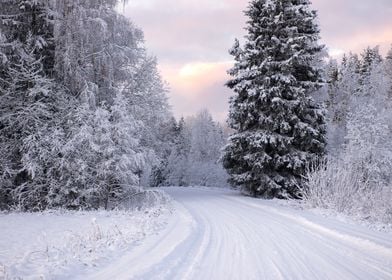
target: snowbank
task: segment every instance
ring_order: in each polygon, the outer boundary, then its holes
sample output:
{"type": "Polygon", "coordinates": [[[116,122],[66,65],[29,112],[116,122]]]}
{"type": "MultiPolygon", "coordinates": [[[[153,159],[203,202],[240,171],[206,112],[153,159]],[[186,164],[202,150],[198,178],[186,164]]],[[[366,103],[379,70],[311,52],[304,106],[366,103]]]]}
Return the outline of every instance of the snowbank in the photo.
{"type": "Polygon", "coordinates": [[[89,271],[119,256],[126,250],[138,245],[147,236],[155,233],[164,227],[172,210],[168,197],[159,192],[148,191],[140,195],[150,199],[148,206],[139,206],[132,210],[102,211],[84,212],[50,211],[42,213],[0,213],[0,279],[14,279],[18,277],[25,279],[67,279],[89,271]]]}

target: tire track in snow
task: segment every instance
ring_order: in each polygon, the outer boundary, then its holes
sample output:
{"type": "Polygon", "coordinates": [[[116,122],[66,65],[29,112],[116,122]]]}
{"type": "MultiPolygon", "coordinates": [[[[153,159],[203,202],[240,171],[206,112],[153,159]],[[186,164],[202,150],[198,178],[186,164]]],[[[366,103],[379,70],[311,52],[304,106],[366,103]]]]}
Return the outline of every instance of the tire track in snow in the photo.
{"type": "MultiPolygon", "coordinates": [[[[149,270],[137,274],[128,279],[177,279],[191,279],[194,272],[197,268],[205,252],[208,248],[210,241],[211,232],[210,225],[203,216],[194,215],[194,213],[190,213],[189,210],[184,208],[177,203],[177,208],[182,208],[182,211],[186,211],[192,218],[192,222],[189,226],[191,227],[190,234],[180,242],[178,242],[170,252],[160,260],[160,262],[150,266],[149,270]]],[[[174,236],[178,235],[178,233],[174,227],[169,232],[174,236]]]]}
{"type": "MultiPolygon", "coordinates": [[[[342,257],[350,255],[353,257],[357,256],[356,261],[361,263],[362,265],[369,266],[383,274],[386,278],[384,279],[392,279],[392,249],[389,247],[381,245],[366,239],[355,236],[344,234],[321,225],[310,221],[306,218],[286,213],[274,208],[256,203],[243,200],[239,198],[227,197],[228,199],[249,207],[252,208],[258,208],[272,215],[280,216],[292,222],[289,222],[291,228],[296,226],[311,235],[321,240],[324,245],[336,250],[336,254],[340,254],[342,257]],[[379,262],[375,263],[375,258],[371,256],[377,256],[379,262]],[[338,247],[336,241],[340,243],[338,247]]],[[[355,272],[355,268],[349,267],[350,272],[355,272]]],[[[341,267],[343,265],[338,263],[341,267]]]]}
{"type": "MultiPolygon", "coordinates": [[[[305,251],[303,255],[311,256],[312,257],[301,261],[298,260],[301,250],[304,250],[305,246],[299,247],[294,247],[295,243],[291,231],[292,229],[292,225],[276,220],[274,216],[264,216],[264,223],[260,226],[255,226],[254,222],[248,223],[248,228],[252,228],[258,230],[253,235],[253,243],[258,243],[267,242],[271,244],[266,252],[268,254],[264,257],[271,260],[263,260],[259,262],[263,264],[264,267],[269,267],[269,269],[273,271],[272,277],[270,272],[262,277],[257,279],[298,279],[298,276],[291,275],[292,271],[300,271],[301,279],[305,279],[304,275],[309,275],[307,279],[319,279],[320,273],[319,271],[312,271],[311,267],[308,265],[309,259],[311,259],[319,264],[322,264],[336,275],[341,275],[340,279],[346,279],[348,274],[354,274],[354,272],[350,269],[343,273],[341,267],[340,270],[334,268],[340,265],[338,261],[321,252],[323,258],[320,257],[320,252],[315,252],[312,250],[305,251]],[[261,236],[260,231],[261,228],[269,232],[265,238],[256,238],[261,236]],[[275,261],[274,256],[282,257],[275,261]],[[287,270],[287,266],[292,266],[292,269],[287,270]],[[287,261],[281,261],[286,257],[287,261]],[[284,235],[281,233],[288,233],[288,235],[284,235]],[[280,231],[276,231],[277,227],[280,231]],[[276,238],[278,234],[280,236],[276,238]]],[[[236,206],[242,208],[252,217],[246,217],[242,220],[242,224],[246,223],[247,219],[257,219],[256,215],[250,214],[248,205],[244,204],[240,204],[236,206]]]]}
{"type": "Polygon", "coordinates": [[[157,235],[151,237],[125,255],[120,259],[94,274],[87,277],[82,275],[79,279],[82,280],[103,280],[112,279],[119,280],[142,279],[139,275],[148,273],[151,269],[153,267],[162,263],[162,259],[166,258],[192,234],[191,227],[193,219],[189,212],[178,203],[174,203],[176,210],[174,214],[169,221],[165,230],[157,235]]]}
{"type": "Polygon", "coordinates": [[[318,232],[323,235],[349,243],[364,250],[383,255],[385,258],[392,259],[392,247],[387,247],[359,237],[341,233],[335,230],[333,230],[319,224],[314,223],[303,217],[297,216],[283,212],[268,206],[263,206],[259,204],[255,203],[247,203],[239,199],[235,199],[236,202],[251,206],[257,208],[261,209],[274,215],[278,215],[283,217],[292,221],[296,224],[300,224],[310,230],[310,232],[318,232]]]}
{"type": "Polygon", "coordinates": [[[288,212],[265,202],[237,196],[230,192],[219,190],[208,190],[189,188],[167,188],[168,192],[176,199],[176,216],[164,232],[143,244],[133,252],[121,259],[119,263],[106,268],[106,273],[97,274],[107,278],[93,277],[89,279],[191,279],[220,279],[224,280],[261,279],[287,280],[306,279],[365,279],[392,279],[392,253],[388,245],[392,245],[392,240],[386,235],[380,235],[383,242],[376,242],[377,238],[371,238],[368,232],[362,232],[360,238],[328,227],[320,216],[320,223],[316,223],[302,216],[300,211],[288,212]]]}

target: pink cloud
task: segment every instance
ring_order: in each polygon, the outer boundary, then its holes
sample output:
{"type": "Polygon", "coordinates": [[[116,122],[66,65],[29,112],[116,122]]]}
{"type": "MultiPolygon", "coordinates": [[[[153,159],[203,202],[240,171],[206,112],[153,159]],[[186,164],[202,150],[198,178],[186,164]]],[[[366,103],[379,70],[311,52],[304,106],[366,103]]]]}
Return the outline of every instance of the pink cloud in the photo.
{"type": "MultiPolygon", "coordinates": [[[[144,30],[148,49],[157,56],[164,79],[170,83],[171,88],[170,99],[176,116],[193,114],[203,108],[208,108],[219,120],[224,120],[228,107],[228,99],[231,93],[224,85],[227,79],[226,70],[230,68],[231,58],[227,51],[232,45],[234,38],[243,38],[246,19],[243,13],[248,4],[248,0],[131,0],[125,9],[123,13],[144,30]]],[[[350,51],[358,52],[367,46],[381,45],[384,54],[392,42],[392,0],[313,0],[313,7],[318,10],[319,14],[323,42],[330,48],[332,53],[337,54],[350,51]]]]}
{"type": "Polygon", "coordinates": [[[228,99],[231,93],[228,89],[223,87],[228,78],[227,71],[232,65],[232,62],[228,61],[226,62],[196,62],[183,65],[163,64],[160,67],[161,72],[171,86],[171,91],[169,95],[171,102],[175,109],[175,115],[178,117],[193,114],[203,108],[207,108],[211,110],[217,119],[224,121],[226,117],[228,105],[228,99]]]}

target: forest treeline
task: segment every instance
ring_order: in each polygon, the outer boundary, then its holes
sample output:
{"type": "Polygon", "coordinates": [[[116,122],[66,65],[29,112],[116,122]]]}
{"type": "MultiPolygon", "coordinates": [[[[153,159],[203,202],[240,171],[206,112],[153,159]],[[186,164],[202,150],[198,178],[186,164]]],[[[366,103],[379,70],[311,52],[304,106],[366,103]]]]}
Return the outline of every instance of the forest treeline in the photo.
{"type": "Polygon", "coordinates": [[[116,0],[96,1],[24,1],[4,0],[1,5],[1,30],[0,47],[1,61],[0,76],[1,80],[0,125],[1,133],[0,196],[3,207],[16,206],[22,209],[42,209],[60,206],[70,208],[106,207],[110,199],[124,195],[129,186],[138,186],[139,177],[146,162],[154,160],[155,130],[169,113],[165,87],[157,71],[155,59],[146,53],[141,30],[115,11],[116,0]]]}
{"type": "Polygon", "coordinates": [[[222,130],[206,112],[189,122],[182,121],[178,126],[173,118],[167,99],[167,88],[158,73],[156,59],[149,55],[144,45],[143,32],[127,19],[116,11],[117,0],[94,1],[24,0],[2,0],[0,10],[0,208],[6,209],[39,210],[64,206],[69,209],[111,207],[124,197],[138,191],[142,185],[165,183],[182,184],[195,183],[202,184],[213,180],[202,174],[203,180],[196,180],[176,169],[185,168],[189,150],[195,162],[205,161],[197,148],[208,149],[209,159],[216,161],[219,148],[207,146],[223,140],[222,130]],[[186,152],[175,146],[181,137],[186,152]],[[197,129],[209,139],[197,139],[197,129]],[[169,169],[176,173],[167,179],[169,169]],[[159,173],[159,181],[151,179],[159,173]],[[179,135],[165,135],[179,131],[179,135]]]}
{"type": "Polygon", "coordinates": [[[369,220],[390,223],[392,218],[392,144],[390,140],[392,136],[392,47],[385,57],[381,55],[378,47],[372,48],[368,47],[359,55],[350,53],[346,55],[339,61],[332,59],[325,66],[326,85],[318,95],[323,100],[327,111],[327,154],[317,167],[313,166],[306,176],[307,186],[304,190],[305,197],[312,206],[328,208],[369,220]]]}

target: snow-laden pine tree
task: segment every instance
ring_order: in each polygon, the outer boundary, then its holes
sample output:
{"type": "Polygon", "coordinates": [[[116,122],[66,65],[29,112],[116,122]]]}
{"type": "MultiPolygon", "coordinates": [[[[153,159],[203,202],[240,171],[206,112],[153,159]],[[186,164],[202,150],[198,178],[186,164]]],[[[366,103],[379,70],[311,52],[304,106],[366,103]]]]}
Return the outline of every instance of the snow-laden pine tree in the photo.
{"type": "Polygon", "coordinates": [[[198,186],[225,187],[227,184],[227,174],[219,162],[221,155],[221,149],[226,143],[227,136],[220,124],[214,121],[211,115],[207,110],[203,110],[196,115],[186,119],[181,118],[177,125],[174,121],[165,131],[168,133],[168,142],[171,143],[166,158],[156,170],[153,178],[154,186],[160,185],[179,186],[198,186]]]}
{"type": "Polygon", "coordinates": [[[20,1],[3,1],[0,7],[0,15],[1,19],[0,28],[1,37],[0,50],[2,57],[0,64],[0,171],[0,207],[18,206],[22,209],[42,209],[46,207],[48,196],[53,186],[57,185],[54,178],[58,176],[56,169],[64,136],[62,124],[65,110],[71,108],[72,100],[64,96],[64,89],[55,84],[52,78],[54,48],[53,41],[53,24],[43,1],[18,0],[20,1]]]}
{"type": "Polygon", "coordinates": [[[187,171],[188,185],[195,186],[225,187],[227,184],[227,173],[218,161],[221,155],[221,149],[226,143],[226,138],[224,135],[222,127],[214,121],[210,113],[206,110],[202,110],[194,117],[188,120],[188,122],[190,129],[190,149],[188,157],[188,169],[187,171]]]}
{"type": "Polygon", "coordinates": [[[49,0],[3,0],[0,6],[0,200],[0,208],[19,206],[24,209],[39,209],[55,207],[82,208],[108,207],[111,201],[118,199],[125,194],[138,189],[144,172],[159,160],[159,141],[156,129],[171,116],[166,97],[166,90],[157,70],[156,60],[148,55],[143,43],[143,32],[115,10],[118,0],[79,0],[71,1],[49,0]]]}
{"type": "Polygon", "coordinates": [[[181,118],[177,125],[176,134],[174,140],[174,144],[169,155],[163,172],[164,180],[163,185],[176,186],[188,186],[187,172],[188,168],[188,157],[190,150],[190,129],[187,124],[184,118],[181,118]]]}
{"type": "Polygon", "coordinates": [[[164,123],[158,128],[157,139],[156,143],[159,147],[157,156],[160,158],[159,162],[153,166],[151,172],[148,184],[152,187],[157,187],[164,184],[167,179],[167,173],[169,161],[169,158],[173,152],[178,141],[179,136],[180,128],[175,118],[171,117],[169,120],[164,123]]]}
{"type": "Polygon", "coordinates": [[[391,125],[392,121],[391,106],[389,91],[392,86],[392,81],[388,76],[388,61],[384,61],[378,53],[378,48],[371,49],[367,48],[362,55],[361,66],[366,65],[366,71],[361,72],[360,89],[353,92],[347,117],[347,129],[345,158],[346,162],[359,172],[365,181],[373,187],[388,185],[391,181],[390,170],[392,170],[392,146],[389,140],[392,134],[391,125]]]}
{"type": "Polygon", "coordinates": [[[375,64],[377,64],[381,63],[382,59],[382,58],[379,52],[379,48],[378,46],[373,48],[367,47],[361,54],[361,60],[360,67],[359,71],[361,76],[360,83],[361,81],[361,85],[369,84],[369,80],[368,82],[369,76],[370,76],[375,64]]]}
{"type": "Polygon", "coordinates": [[[392,147],[390,139],[392,135],[392,111],[391,104],[392,72],[391,61],[388,54],[385,60],[378,54],[378,48],[368,48],[364,50],[360,58],[354,53],[344,57],[342,62],[339,66],[339,74],[333,88],[334,93],[330,98],[328,104],[331,118],[328,123],[328,144],[330,153],[327,161],[318,169],[308,175],[308,184],[306,189],[310,192],[305,194],[314,205],[332,208],[340,212],[364,217],[368,220],[391,222],[392,175],[392,147]]]}
{"type": "Polygon", "coordinates": [[[170,116],[165,87],[157,70],[156,60],[148,55],[143,45],[143,33],[127,19],[117,13],[114,8],[117,1],[109,0],[101,1],[89,0],[87,1],[59,2],[57,7],[60,17],[56,26],[56,38],[58,49],[55,68],[61,82],[67,85],[72,95],[79,96],[83,99],[81,111],[86,109],[85,104],[87,99],[93,116],[100,107],[107,107],[110,111],[119,90],[123,99],[122,103],[126,104],[130,123],[138,123],[133,132],[133,137],[138,139],[139,146],[143,147],[146,157],[145,170],[138,170],[139,176],[148,177],[152,166],[158,162],[159,146],[157,133],[158,129],[170,116]]]}
{"type": "Polygon", "coordinates": [[[328,111],[329,116],[327,133],[328,143],[328,150],[329,154],[336,156],[340,155],[344,150],[346,140],[348,116],[352,106],[353,100],[361,89],[360,82],[361,78],[360,71],[361,62],[356,54],[351,53],[344,56],[340,66],[336,65],[338,74],[332,73],[333,77],[329,82],[328,111]]]}
{"type": "Polygon", "coordinates": [[[12,85],[9,90],[11,94],[5,96],[3,100],[5,104],[1,109],[8,107],[10,114],[3,114],[1,119],[7,125],[8,135],[14,140],[8,151],[12,152],[11,156],[15,173],[12,195],[17,205],[22,209],[31,209],[40,210],[47,207],[49,194],[59,185],[56,179],[58,173],[56,169],[61,158],[60,154],[65,135],[62,125],[65,111],[70,108],[73,100],[65,98],[63,89],[43,75],[42,61],[34,58],[33,49],[27,48],[20,59],[20,63],[10,68],[10,73],[13,77],[12,85]]]}
{"type": "Polygon", "coordinates": [[[227,84],[235,93],[231,100],[229,124],[236,132],[225,149],[224,165],[231,176],[231,183],[242,188],[245,192],[255,196],[274,197],[298,197],[298,189],[302,182],[307,165],[315,161],[324,153],[325,145],[324,111],[311,99],[311,94],[321,86],[321,70],[319,65],[324,48],[319,43],[319,29],[316,23],[316,12],[310,10],[310,0],[252,0],[245,14],[249,17],[246,30],[248,31],[245,44],[242,49],[237,41],[230,52],[237,62],[229,72],[232,78],[227,84]]]}
{"type": "MultiPolygon", "coordinates": [[[[388,52],[385,60],[386,68],[386,74],[390,81],[392,82],[392,47],[388,52]]],[[[390,100],[392,100],[392,85],[389,91],[389,96],[390,100]]]]}
{"type": "Polygon", "coordinates": [[[129,113],[128,104],[119,92],[111,106],[100,106],[92,110],[88,102],[83,106],[79,106],[74,119],[76,122],[70,132],[72,137],[63,147],[64,161],[61,171],[62,177],[62,187],[58,191],[58,197],[53,199],[54,206],[62,205],[68,208],[97,208],[102,207],[107,208],[123,196],[133,192],[140,188],[140,173],[144,167],[147,155],[145,150],[140,144],[140,139],[137,132],[141,123],[134,119],[129,113]]]}
{"type": "Polygon", "coordinates": [[[326,67],[325,74],[326,76],[327,86],[323,88],[327,90],[326,99],[327,116],[328,126],[327,133],[328,143],[327,147],[328,153],[332,154],[337,155],[342,144],[345,133],[345,128],[344,124],[343,115],[340,110],[344,105],[344,96],[340,94],[339,90],[338,83],[341,77],[341,72],[337,61],[331,58],[326,67]]]}

